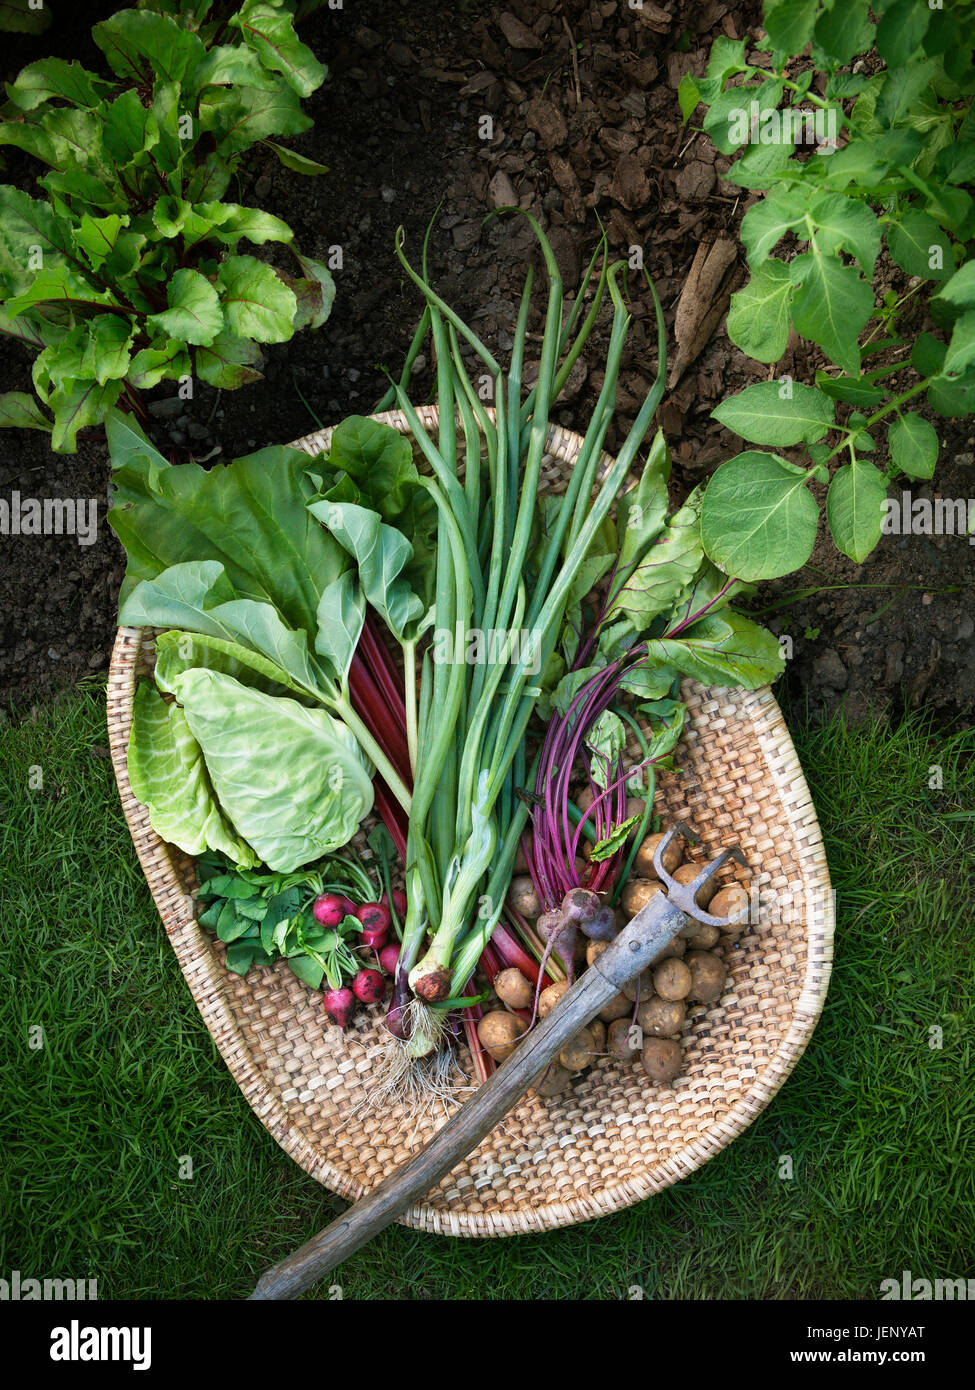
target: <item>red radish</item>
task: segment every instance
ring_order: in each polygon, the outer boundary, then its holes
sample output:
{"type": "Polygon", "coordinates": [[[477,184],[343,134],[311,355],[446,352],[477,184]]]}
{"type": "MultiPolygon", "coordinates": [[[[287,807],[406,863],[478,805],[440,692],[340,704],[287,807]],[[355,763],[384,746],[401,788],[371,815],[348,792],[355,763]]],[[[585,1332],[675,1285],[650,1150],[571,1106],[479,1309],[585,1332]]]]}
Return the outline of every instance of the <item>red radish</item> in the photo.
{"type": "Polygon", "coordinates": [[[385,946],[388,936],[388,932],[386,928],[376,928],[368,927],[363,929],[362,936],[362,940],[364,945],[378,952],[385,946]]]}
{"type": "Polygon", "coordinates": [[[333,928],[339,925],[347,914],[346,904],[348,900],[341,895],[334,893],[324,893],[316,898],[312,909],[315,920],[321,925],[328,928],[333,928]]]}
{"type": "Polygon", "coordinates": [[[388,907],[381,902],[361,904],[356,910],[355,915],[362,924],[364,931],[368,930],[374,932],[382,931],[387,934],[391,923],[391,917],[388,907]]]}
{"type": "MultiPolygon", "coordinates": [[[[405,893],[398,889],[392,890],[392,904],[395,909],[396,914],[401,922],[405,919],[407,910],[407,899],[405,893]]],[[[389,908],[389,897],[384,893],[379,901],[385,907],[389,908]]]]}
{"type": "Polygon", "coordinates": [[[382,948],[379,952],[379,960],[381,969],[387,974],[391,976],[395,974],[396,967],[399,955],[400,947],[398,943],[391,943],[382,948]]]}
{"type": "Polygon", "coordinates": [[[362,968],[354,979],[352,989],[356,998],[365,1003],[375,1003],[382,999],[385,992],[385,981],[380,971],[369,968],[362,968]]]}
{"type": "Polygon", "coordinates": [[[339,898],[346,916],[356,916],[358,911],[357,904],[347,896],[339,894],[339,898]]]}
{"type": "Polygon", "coordinates": [[[324,998],[325,1011],[332,1020],[344,1031],[354,1014],[356,1005],[356,998],[352,990],[347,987],[343,987],[336,990],[330,990],[325,993],[324,998]]]}

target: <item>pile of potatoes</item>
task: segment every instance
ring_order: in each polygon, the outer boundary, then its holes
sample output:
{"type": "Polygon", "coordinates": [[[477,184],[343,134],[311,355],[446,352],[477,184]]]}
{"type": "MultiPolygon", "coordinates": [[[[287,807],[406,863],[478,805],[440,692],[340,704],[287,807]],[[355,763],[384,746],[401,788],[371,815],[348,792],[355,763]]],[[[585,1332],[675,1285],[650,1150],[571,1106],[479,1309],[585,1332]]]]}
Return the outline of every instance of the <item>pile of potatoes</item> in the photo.
{"type": "MultiPolygon", "coordinates": [[[[623,1061],[638,1061],[654,1085],[669,1086],[681,1075],[684,1060],[681,1042],[689,1005],[717,1003],[724,991],[727,975],[721,949],[738,938],[747,924],[744,920],[724,930],[693,920],[651,963],[649,967],[604,1007],[599,1016],[572,1039],[531,1090],[546,1097],[560,1093],[601,1055],[612,1055],[623,1061]]],[[[532,1010],[534,986],[517,968],[500,971],[493,984],[499,1006],[486,1011],[477,1028],[482,1047],[499,1063],[511,1056],[527,1026],[515,1010],[532,1010]]],[[[641,843],[617,910],[617,928],[625,926],[656,893],[665,891],[654,870],[653,855],[664,835],[652,834],[641,843]]],[[[698,894],[697,901],[714,915],[732,916],[747,904],[747,890],[738,882],[719,888],[714,880],[698,894]]],[[[514,876],[507,901],[525,917],[534,921],[542,911],[529,876],[514,876]]],[[[679,843],[668,845],[663,868],[679,882],[688,883],[700,873],[701,863],[683,862],[679,843]]],[[[576,955],[576,971],[592,965],[611,943],[587,939],[579,934],[576,955]]],[[[538,1014],[544,1018],[570,989],[567,981],[548,986],[540,995],[538,1014]]]]}

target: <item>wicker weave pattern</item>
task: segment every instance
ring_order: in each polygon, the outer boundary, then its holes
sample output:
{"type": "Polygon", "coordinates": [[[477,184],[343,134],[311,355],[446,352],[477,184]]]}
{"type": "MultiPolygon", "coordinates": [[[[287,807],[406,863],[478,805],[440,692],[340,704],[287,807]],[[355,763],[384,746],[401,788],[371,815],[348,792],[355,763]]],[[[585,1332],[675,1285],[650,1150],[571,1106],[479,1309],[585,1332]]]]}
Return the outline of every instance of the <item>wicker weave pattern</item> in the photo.
{"type": "MultiPolygon", "coordinates": [[[[751,887],[779,892],[790,885],[806,898],[794,920],[762,920],[724,951],[730,977],[720,1004],[694,1006],[685,1038],[685,1070],[674,1088],[653,1088],[639,1067],[604,1058],[563,1097],[525,1101],[403,1221],[412,1227],[457,1236],[502,1236],[571,1224],[618,1210],[688,1175],[743,1131],[779,1089],[808,1041],[825,998],[832,956],[833,912],[826,862],[814,808],[784,721],[771,692],[712,689],[685,682],[688,723],[674,775],[660,778],[655,807],[668,823],[675,818],[690,822],[702,837],[702,859],[727,843],[739,842],[749,861],[751,887]]],[[[108,722],[113,761],[126,819],[154,900],[200,1012],[248,1102],[277,1142],[311,1175],[346,1198],[357,1199],[421,1146],[442,1120],[364,1104],[383,1037],[375,1010],[358,1016],[344,1038],[323,1016],[319,996],[304,988],[285,966],[255,967],[243,979],[222,968],[224,949],[193,918],[194,869],[189,857],[158,839],[128,783],[126,757],[135,682],[153,667],[152,637],[146,630],[122,628],[115,644],[108,686],[108,722]]],[[[555,429],[543,469],[546,490],[559,489],[578,452],[580,437],[555,429]]],[[[328,444],[329,431],[298,442],[312,454],[328,444]]],[[[391,412],[384,419],[404,430],[403,417],[391,412]]],[[[420,412],[425,424],[435,424],[436,410],[420,412]]]]}

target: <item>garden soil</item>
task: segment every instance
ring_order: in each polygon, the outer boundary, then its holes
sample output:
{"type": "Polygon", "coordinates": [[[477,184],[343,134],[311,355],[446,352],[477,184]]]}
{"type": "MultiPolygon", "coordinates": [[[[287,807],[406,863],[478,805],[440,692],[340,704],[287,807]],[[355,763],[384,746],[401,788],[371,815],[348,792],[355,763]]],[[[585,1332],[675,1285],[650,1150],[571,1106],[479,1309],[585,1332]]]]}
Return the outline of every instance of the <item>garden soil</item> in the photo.
{"type": "MultiPolygon", "coordinates": [[[[226,459],[371,409],[386,389],[385,368],[398,373],[419,313],[419,299],[393,255],[396,228],[404,227],[407,254],[417,260],[428,219],[440,209],[430,244],[430,268],[439,289],[502,359],[508,350],[526,263],[536,255],[527,222],[511,217],[484,219],[492,208],[515,201],[538,216],[551,239],[568,291],[575,290],[604,224],[615,255],[637,246],[656,281],[671,329],[682,292],[683,344],[658,418],[674,451],[674,492],[686,493],[742,447],[710,414],[723,397],[773,373],[739,353],[723,332],[728,293],[746,276],[736,231],[749,197],[722,178],[728,164],[706,137],[681,124],[675,89],[684,71],[701,72],[715,36],[756,37],[759,6],[680,0],[631,8],[625,0],[511,0],[504,7],[462,0],[406,6],[386,0],[347,0],[342,10],[325,9],[303,25],[303,36],[330,69],[329,79],[305,105],[316,125],[293,145],[330,171],[309,179],[283,169],[269,149],[254,152],[233,196],[286,218],[303,250],[322,259],[342,248],[334,311],[323,329],[266,349],[264,381],[231,394],[199,386],[192,401],[174,397],[172,383],[152,393],[152,434],[165,453],[211,461],[226,459]]],[[[964,536],[890,536],[861,567],[838,555],[824,536],[803,572],[759,588],[750,605],[792,645],[780,698],[818,718],[843,706],[854,721],[924,705],[941,724],[969,724],[975,714],[973,550],[964,536]]],[[[72,536],[0,537],[0,706],[19,711],[108,666],[123,555],[105,519],[109,489],[105,442],[84,438],[76,455],[52,455],[43,434],[0,431],[0,497],[96,499],[100,525],[93,545],[72,536]]],[[[87,28],[117,5],[81,5],[40,39],[6,42],[3,76],[50,52],[99,65],[87,28]]],[[[972,421],[936,421],[943,451],[934,486],[914,487],[914,496],[975,497],[975,434],[972,421]]],[[[644,294],[622,370],[614,442],[623,436],[655,372],[652,312],[644,294]]],[[[556,412],[561,424],[583,431],[600,386],[608,316],[599,324],[556,412]]],[[[1,389],[30,389],[28,358],[13,344],[0,346],[1,389]]],[[[821,361],[796,342],[774,372],[810,382],[821,361]]],[[[40,170],[16,151],[4,151],[7,180],[29,189],[40,170]]],[[[930,327],[916,297],[906,303],[903,330],[930,327]]],[[[414,376],[414,400],[428,398],[431,364],[421,358],[414,376]]],[[[880,289],[908,290],[902,274],[888,265],[880,289]]]]}

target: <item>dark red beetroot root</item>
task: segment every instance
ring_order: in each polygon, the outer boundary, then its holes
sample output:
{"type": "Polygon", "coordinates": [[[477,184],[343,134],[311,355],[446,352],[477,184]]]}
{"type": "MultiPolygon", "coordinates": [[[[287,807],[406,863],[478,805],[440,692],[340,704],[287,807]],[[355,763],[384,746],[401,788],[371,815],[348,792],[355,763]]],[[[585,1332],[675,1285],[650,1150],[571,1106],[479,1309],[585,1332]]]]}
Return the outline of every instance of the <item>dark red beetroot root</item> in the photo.
{"type": "Polygon", "coordinates": [[[356,1008],[356,998],[352,990],[347,987],[343,987],[339,989],[327,991],[324,996],[324,1002],[325,1010],[331,1020],[335,1023],[344,1031],[351,1020],[356,1008]]]}
{"type": "Polygon", "coordinates": [[[348,913],[347,905],[350,901],[342,895],[334,893],[325,893],[317,897],[313,905],[313,916],[320,925],[329,928],[336,928],[348,913]]]}
{"type": "Polygon", "coordinates": [[[400,948],[398,943],[391,943],[382,947],[379,952],[379,961],[381,969],[387,974],[391,976],[395,974],[400,948]]]}
{"type": "Polygon", "coordinates": [[[352,988],[355,997],[364,1003],[370,1004],[377,1002],[383,998],[385,991],[385,979],[379,971],[369,968],[362,968],[355,977],[352,988]]]}

